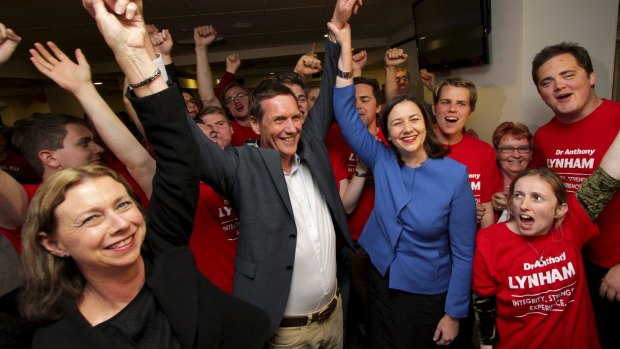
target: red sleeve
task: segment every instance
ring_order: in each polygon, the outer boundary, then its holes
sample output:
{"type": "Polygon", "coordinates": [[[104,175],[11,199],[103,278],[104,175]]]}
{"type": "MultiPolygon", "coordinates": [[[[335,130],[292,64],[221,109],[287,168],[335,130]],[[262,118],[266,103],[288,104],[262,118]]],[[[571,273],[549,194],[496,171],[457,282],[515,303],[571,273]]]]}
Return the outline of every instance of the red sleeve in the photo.
{"type": "Polygon", "coordinates": [[[499,182],[498,171],[496,163],[496,159],[495,152],[491,149],[487,158],[486,162],[485,175],[488,180],[487,184],[484,187],[484,191],[481,195],[481,203],[492,202],[492,196],[499,182]]]}
{"type": "Polygon", "coordinates": [[[19,229],[11,230],[0,227],[0,234],[4,235],[11,243],[17,252],[21,254],[22,247],[21,244],[21,232],[19,229]]]}
{"type": "Polygon", "coordinates": [[[235,75],[227,71],[225,71],[220,80],[220,81],[214,90],[215,96],[219,99],[224,88],[234,80],[235,75]]]}
{"type": "Polygon", "coordinates": [[[494,266],[494,261],[490,260],[488,252],[493,251],[493,246],[489,244],[489,240],[484,237],[485,233],[494,233],[484,229],[478,233],[476,241],[476,248],[473,261],[473,273],[472,288],[474,292],[484,297],[492,296],[497,294],[497,289],[498,283],[490,271],[489,266],[494,266]]]}

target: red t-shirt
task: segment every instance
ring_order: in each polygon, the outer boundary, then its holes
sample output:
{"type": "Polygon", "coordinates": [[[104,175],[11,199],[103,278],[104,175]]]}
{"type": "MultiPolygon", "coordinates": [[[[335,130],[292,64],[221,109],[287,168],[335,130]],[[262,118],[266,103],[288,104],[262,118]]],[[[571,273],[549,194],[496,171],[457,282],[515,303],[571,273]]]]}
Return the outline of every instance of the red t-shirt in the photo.
{"type": "Polygon", "coordinates": [[[214,284],[223,291],[232,294],[234,271],[234,261],[237,249],[239,230],[239,222],[237,214],[228,201],[217,193],[210,186],[200,182],[200,192],[194,222],[194,226],[189,246],[194,256],[198,270],[214,284]]]}
{"type": "Polygon", "coordinates": [[[340,181],[349,177],[349,172],[348,165],[352,151],[344,139],[344,138],[337,123],[334,121],[324,140],[334,173],[337,185],[339,188],[340,181]]]}
{"type": "MultiPolygon", "coordinates": [[[[375,205],[375,192],[374,177],[371,171],[368,170],[363,190],[356,207],[352,213],[348,215],[348,221],[349,227],[353,240],[357,241],[358,240],[375,205]]],[[[348,179],[350,182],[355,174],[355,170],[357,163],[357,156],[351,152],[348,158],[348,172],[349,174],[348,179]]],[[[376,137],[386,146],[390,146],[379,127],[376,137]]]]}
{"type": "Polygon", "coordinates": [[[489,144],[463,133],[461,141],[455,144],[447,146],[451,150],[448,157],[461,163],[467,166],[471,187],[477,204],[484,203],[492,201],[492,195],[497,185],[498,179],[498,173],[496,165],[496,157],[493,149],[489,144]]]}
{"type": "Polygon", "coordinates": [[[480,295],[488,297],[493,295],[497,296],[497,314],[496,321],[500,342],[493,348],[600,348],[594,316],[588,292],[581,252],[582,245],[599,231],[574,197],[569,195],[569,209],[560,229],[552,229],[547,235],[535,237],[525,237],[512,232],[505,223],[493,225],[479,232],[476,241],[477,246],[473,266],[473,290],[480,295]]]}
{"type": "Polygon", "coordinates": [[[239,125],[235,120],[231,120],[231,124],[233,131],[231,142],[231,146],[241,146],[245,145],[246,141],[251,140],[256,140],[259,136],[255,133],[251,127],[247,127],[239,125]]]}
{"type": "MultiPolygon", "coordinates": [[[[584,180],[598,167],[603,156],[620,130],[620,103],[603,99],[603,103],[587,117],[571,124],[561,124],[556,116],[537,131],[534,138],[534,155],[531,167],[547,166],[555,170],[562,178],[568,192],[575,192],[584,180]]],[[[620,221],[617,217],[620,213],[620,195],[615,195],[600,215],[596,221],[599,227],[601,234],[590,241],[584,253],[587,259],[598,265],[609,268],[620,263],[620,221]]]]}
{"type": "Polygon", "coordinates": [[[6,172],[14,178],[20,183],[27,184],[32,184],[39,183],[41,180],[40,176],[38,175],[30,165],[25,158],[11,151],[6,150],[6,154],[7,156],[4,160],[0,160],[0,168],[6,172]]]}

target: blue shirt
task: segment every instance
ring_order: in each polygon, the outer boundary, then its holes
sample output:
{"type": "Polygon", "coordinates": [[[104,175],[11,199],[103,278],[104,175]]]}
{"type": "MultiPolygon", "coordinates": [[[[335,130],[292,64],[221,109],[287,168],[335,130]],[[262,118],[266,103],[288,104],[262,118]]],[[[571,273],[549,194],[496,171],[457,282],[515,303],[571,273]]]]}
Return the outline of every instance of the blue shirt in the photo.
{"type": "Polygon", "coordinates": [[[447,292],[445,310],[451,317],[462,318],[467,316],[471,289],[472,267],[476,229],[476,213],[475,202],[465,166],[448,158],[430,158],[419,167],[415,168],[400,165],[396,151],[374,140],[359,117],[354,101],[355,87],[351,85],[343,88],[336,88],[334,95],[334,112],[344,137],[358,157],[373,170],[375,181],[375,206],[358,242],[369,252],[373,265],[384,275],[390,269],[389,287],[413,293],[434,295],[447,292]]]}

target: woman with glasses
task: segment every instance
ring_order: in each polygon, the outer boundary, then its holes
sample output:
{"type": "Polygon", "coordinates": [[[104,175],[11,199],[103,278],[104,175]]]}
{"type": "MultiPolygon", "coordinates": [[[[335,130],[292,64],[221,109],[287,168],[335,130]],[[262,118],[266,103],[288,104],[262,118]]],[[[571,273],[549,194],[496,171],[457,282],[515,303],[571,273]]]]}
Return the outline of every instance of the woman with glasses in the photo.
{"type": "Polygon", "coordinates": [[[492,140],[496,155],[497,164],[500,176],[493,198],[493,207],[495,211],[495,223],[504,222],[511,216],[507,208],[507,193],[511,183],[519,174],[527,168],[532,158],[532,152],[533,136],[525,125],[508,121],[500,124],[493,133],[492,140]]]}

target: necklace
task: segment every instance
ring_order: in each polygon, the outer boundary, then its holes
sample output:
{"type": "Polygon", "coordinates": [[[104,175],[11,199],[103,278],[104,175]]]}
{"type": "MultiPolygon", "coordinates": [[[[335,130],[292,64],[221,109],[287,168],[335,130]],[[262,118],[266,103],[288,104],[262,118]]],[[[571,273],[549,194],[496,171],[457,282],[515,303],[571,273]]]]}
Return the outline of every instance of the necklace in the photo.
{"type": "Polygon", "coordinates": [[[531,248],[538,256],[538,261],[542,263],[544,258],[544,247],[539,254],[538,250],[528,241],[526,241],[527,243],[531,248]]]}

